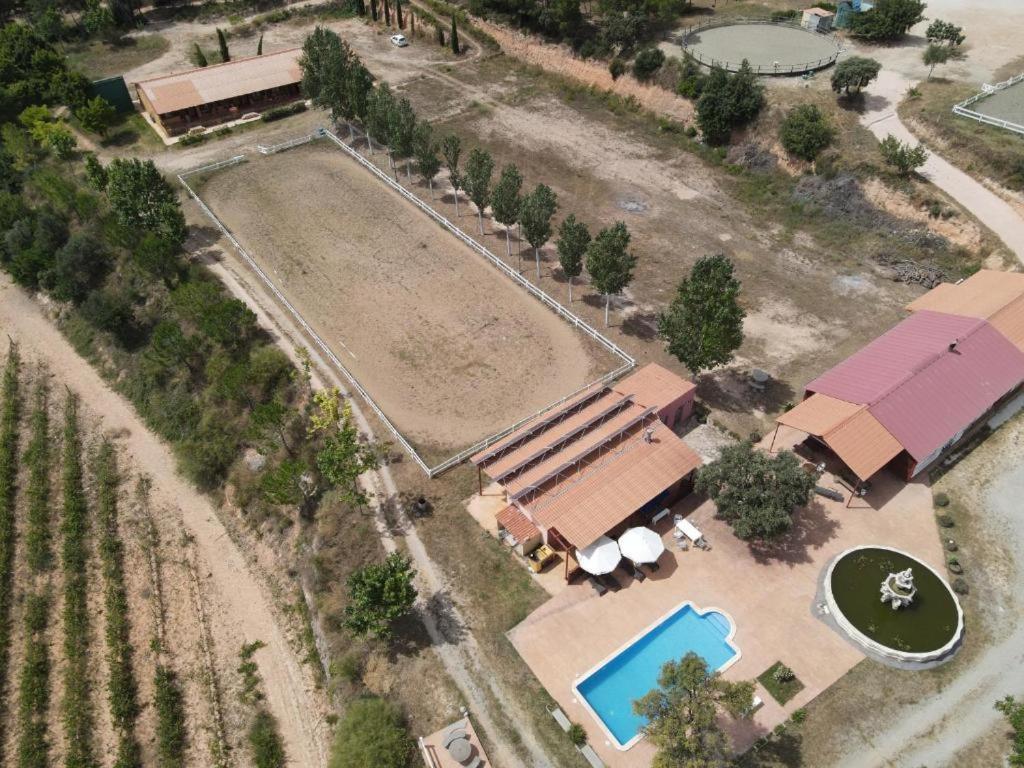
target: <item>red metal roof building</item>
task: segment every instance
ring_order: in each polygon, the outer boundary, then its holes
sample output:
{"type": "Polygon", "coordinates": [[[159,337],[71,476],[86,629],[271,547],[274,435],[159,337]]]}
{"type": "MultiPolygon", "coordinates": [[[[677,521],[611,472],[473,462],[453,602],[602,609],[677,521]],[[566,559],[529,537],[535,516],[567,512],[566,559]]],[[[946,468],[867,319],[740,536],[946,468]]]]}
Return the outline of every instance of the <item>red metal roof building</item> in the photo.
{"type": "Polygon", "coordinates": [[[1024,353],[1014,330],[1024,324],[1024,280],[1022,276],[983,271],[960,284],[940,286],[907,307],[914,314],[807,385],[804,402],[778,418],[779,423],[807,432],[833,451],[863,481],[892,461],[910,478],[926,468],[983,423],[985,417],[1019,392],[1024,381],[1024,353]]]}
{"type": "Polygon", "coordinates": [[[584,548],[647,508],[669,504],[702,461],[671,429],[691,414],[696,386],[653,363],[614,385],[595,387],[535,419],[470,459],[478,469],[503,486],[509,503],[498,515],[499,525],[517,537],[532,537],[536,531],[549,544],[559,549],[584,548]]]}

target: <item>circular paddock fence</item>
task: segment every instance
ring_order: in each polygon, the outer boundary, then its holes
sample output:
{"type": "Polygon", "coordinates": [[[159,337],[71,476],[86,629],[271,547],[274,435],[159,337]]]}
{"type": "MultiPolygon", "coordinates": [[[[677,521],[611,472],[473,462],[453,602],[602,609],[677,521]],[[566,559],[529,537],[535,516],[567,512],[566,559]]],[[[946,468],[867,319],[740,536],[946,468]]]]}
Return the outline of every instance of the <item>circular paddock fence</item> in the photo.
{"type": "Polygon", "coordinates": [[[834,34],[814,32],[789,22],[774,22],[764,19],[733,19],[726,21],[716,21],[683,29],[680,42],[684,52],[701,64],[710,67],[719,67],[735,73],[745,59],[757,75],[797,75],[816,71],[832,65],[844,50],[834,34]]]}

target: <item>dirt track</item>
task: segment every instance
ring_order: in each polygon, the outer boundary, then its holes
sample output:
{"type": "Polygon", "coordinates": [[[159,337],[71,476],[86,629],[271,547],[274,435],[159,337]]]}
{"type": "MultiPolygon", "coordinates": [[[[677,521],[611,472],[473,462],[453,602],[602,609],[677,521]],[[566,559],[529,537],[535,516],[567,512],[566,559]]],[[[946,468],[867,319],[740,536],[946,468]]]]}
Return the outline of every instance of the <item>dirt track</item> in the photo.
{"type": "Polygon", "coordinates": [[[154,507],[176,516],[175,526],[194,537],[199,576],[213,607],[212,623],[220,636],[231,635],[231,645],[221,649],[233,658],[242,641],[262,640],[267,645],[255,655],[265,686],[267,706],[277,718],[291,766],[307,768],[325,765],[329,732],[324,720],[323,705],[308,671],[301,666],[291,648],[285,631],[275,617],[270,597],[251,574],[244,557],[228,535],[209,501],[174,472],[175,461],[168,447],[141,423],[130,405],[104,383],[84,359],[78,356],[30,297],[12,285],[6,276],[0,276],[0,332],[22,342],[60,379],[71,382],[89,411],[102,415],[102,427],[123,436],[120,442],[141,471],[148,473],[153,481],[151,497],[154,507]]]}
{"type": "Polygon", "coordinates": [[[312,144],[266,157],[252,156],[249,162],[211,175],[198,193],[257,260],[405,435],[419,446],[437,446],[448,454],[491,434],[587,384],[615,367],[616,361],[436,224],[331,145],[312,144]]]}

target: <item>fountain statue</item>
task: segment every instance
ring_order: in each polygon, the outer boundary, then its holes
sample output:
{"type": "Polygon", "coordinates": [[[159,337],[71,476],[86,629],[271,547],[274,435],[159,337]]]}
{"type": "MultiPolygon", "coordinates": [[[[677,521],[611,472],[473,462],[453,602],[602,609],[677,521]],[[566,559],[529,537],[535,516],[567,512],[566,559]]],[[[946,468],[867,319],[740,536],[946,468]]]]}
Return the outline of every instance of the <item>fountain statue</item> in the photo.
{"type": "Polygon", "coordinates": [[[890,573],[881,584],[881,602],[890,603],[894,610],[910,605],[913,601],[917,591],[914,585],[912,569],[908,567],[905,571],[890,573]]]}

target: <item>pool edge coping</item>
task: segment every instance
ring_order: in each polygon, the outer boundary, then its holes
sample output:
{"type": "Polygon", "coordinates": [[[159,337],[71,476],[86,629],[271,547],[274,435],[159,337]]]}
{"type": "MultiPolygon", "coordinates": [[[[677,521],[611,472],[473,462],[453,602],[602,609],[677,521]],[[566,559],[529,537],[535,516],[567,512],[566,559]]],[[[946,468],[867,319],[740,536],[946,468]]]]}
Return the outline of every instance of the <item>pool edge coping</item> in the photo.
{"type": "Polygon", "coordinates": [[[724,641],[736,652],[726,663],[714,670],[714,674],[723,672],[739,661],[743,652],[733,640],[737,631],[737,623],[728,611],[714,606],[701,609],[692,600],[687,599],[665,613],[656,620],[637,633],[611,653],[582,673],[575,676],[571,689],[575,698],[598,724],[613,747],[620,752],[628,751],[647,735],[642,730],[624,744],[617,739],[604,721],[591,706],[587,699],[580,691],[578,686],[642,638],[667,621],[670,617],[688,607],[701,617],[713,612],[723,615],[729,622],[730,630],[724,641]]]}

